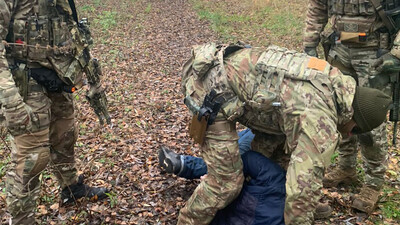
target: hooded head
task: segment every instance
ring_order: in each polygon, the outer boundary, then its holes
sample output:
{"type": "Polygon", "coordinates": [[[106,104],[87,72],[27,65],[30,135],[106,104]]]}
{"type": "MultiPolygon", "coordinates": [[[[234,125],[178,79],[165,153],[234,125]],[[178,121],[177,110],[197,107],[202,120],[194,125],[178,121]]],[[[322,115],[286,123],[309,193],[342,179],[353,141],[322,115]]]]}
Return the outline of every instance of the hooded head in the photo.
{"type": "Polygon", "coordinates": [[[353,119],[357,125],[353,131],[353,133],[364,133],[370,131],[378,126],[383,123],[386,119],[387,113],[392,103],[392,98],[381,91],[376,89],[364,87],[357,87],[352,105],[354,110],[353,119]]]}

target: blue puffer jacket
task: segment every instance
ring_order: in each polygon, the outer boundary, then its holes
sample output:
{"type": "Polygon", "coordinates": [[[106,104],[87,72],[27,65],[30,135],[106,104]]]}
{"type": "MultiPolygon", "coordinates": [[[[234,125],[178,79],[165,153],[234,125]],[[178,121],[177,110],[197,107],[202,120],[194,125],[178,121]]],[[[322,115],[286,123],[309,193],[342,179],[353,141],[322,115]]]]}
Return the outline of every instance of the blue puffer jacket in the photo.
{"type": "Polygon", "coordinates": [[[219,211],[210,225],[284,225],[284,221],[285,189],[285,171],[278,165],[259,153],[253,151],[249,151],[242,155],[243,165],[243,170],[245,177],[251,177],[251,180],[245,183],[241,192],[237,199],[224,209],[219,211]]]}

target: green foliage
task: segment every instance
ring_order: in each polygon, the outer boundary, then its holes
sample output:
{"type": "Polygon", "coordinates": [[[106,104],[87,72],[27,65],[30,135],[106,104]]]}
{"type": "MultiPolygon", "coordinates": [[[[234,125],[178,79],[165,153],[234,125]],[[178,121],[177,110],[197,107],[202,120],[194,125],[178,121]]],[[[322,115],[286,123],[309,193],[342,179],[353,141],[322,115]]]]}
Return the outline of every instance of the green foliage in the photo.
{"type": "Polygon", "coordinates": [[[11,161],[10,157],[7,157],[5,160],[1,161],[0,162],[0,177],[1,179],[4,175],[5,176],[7,165],[11,161]]]}
{"type": "Polygon", "coordinates": [[[290,4],[286,1],[277,0],[261,1],[243,1],[236,7],[231,5],[230,1],[218,1],[196,0],[190,0],[200,19],[209,20],[211,28],[220,36],[221,41],[233,42],[240,40],[260,46],[273,44],[293,49],[302,47],[302,42],[306,4],[304,4],[300,1],[295,1],[290,4]]]}
{"type": "Polygon", "coordinates": [[[103,1],[100,0],[95,0],[93,1],[95,6],[97,7],[101,6],[101,2],[103,1]]]}
{"type": "Polygon", "coordinates": [[[205,3],[201,1],[193,1],[194,7],[197,12],[200,19],[203,20],[208,20],[211,24],[211,28],[222,36],[222,38],[229,39],[234,38],[232,34],[234,28],[236,23],[243,23],[251,20],[251,17],[246,15],[230,14],[223,9],[216,7],[211,7],[205,3]]]}
{"type": "Polygon", "coordinates": [[[383,189],[384,194],[383,195],[381,199],[385,200],[380,205],[380,207],[385,218],[400,220],[400,195],[397,189],[388,187],[383,189]]]}
{"type": "Polygon", "coordinates": [[[110,207],[113,208],[118,204],[118,198],[116,193],[112,192],[108,193],[105,194],[109,197],[110,201],[110,207]]]}
{"type": "Polygon", "coordinates": [[[338,151],[335,151],[333,155],[332,153],[331,160],[332,165],[334,163],[336,163],[336,161],[339,155],[338,151]]]}
{"type": "Polygon", "coordinates": [[[117,22],[117,12],[111,11],[103,11],[98,17],[95,21],[96,23],[100,24],[100,26],[104,29],[102,30],[107,30],[111,28],[116,26],[117,22]]]}
{"type": "Polygon", "coordinates": [[[95,11],[95,7],[94,7],[91,5],[85,5],[81,7],[80,10],[82,12],[94,12],[95,11]]]}
{"type": "Polygon", "coordinates": [[[302,29],[304,21],[298,18],[294,17],[291,11],[273,11],[270,7],[266,7],[264,10],[260,12],[261,15],[268,16],[268,17],[262,25],[264,27],[270,30],[274,35],[281,36],[285,36],[289,35],[294,36],[298,36],[302,37],[302,29]]]}
{"type": "Polygon", "coordinates": [[[146,8],[145,9],[145,13],[149,13],[151,11],[152,5],[151,3],[148,3],[146,8]]]}

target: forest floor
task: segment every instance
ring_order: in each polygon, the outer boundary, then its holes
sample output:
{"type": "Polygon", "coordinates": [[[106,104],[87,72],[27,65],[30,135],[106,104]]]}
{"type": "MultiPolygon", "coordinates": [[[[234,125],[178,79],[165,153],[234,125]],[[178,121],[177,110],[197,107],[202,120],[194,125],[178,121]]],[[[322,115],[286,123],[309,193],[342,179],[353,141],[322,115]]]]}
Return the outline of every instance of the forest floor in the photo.
{"type": "MultiPolygon", "coordinates": [[[[85,90],[80,90],[76,96],[77,102],[76,107],[79,136],[76,146],[76,158],[78,170],[83,173],[91,185],[106,186],[111,190],[109,198],[98,202],[83,200],[74,205],[61,205],[59,199],[59,188],[55,178],[49,171],[44,171],[40,178],[42,182],[42,191],[36,215],[40,224],[175,224],[180,210],[198,183],[198,180],[191,181],[161,172],[158,165],[157,152],[161,144],[167,146],[180,153],[199,156],[199,151],[188,136],[189,113],[183,103],[183,98],[180,89],[180,70],[182,65],[190,55],[191,46],[211,41],[233,41],[242,40],[255,46],[267,46],[271,43],[292,49],[301,50],[301,41],[306,4],[301,0],[294,0],[289,4],[276,0],[119,0],[77,0],[79,16],[89,18],[95,42],[91,53],[100,60],[102,65],[112,119],[112,126],[100,126],[95,115],[84,98],[85,90]]],[[[325,198],[330,201],[335,210],[331,218],[315,222],[319,224],[398,224],[400,216],[398,162],[399,151],[392,146],[390,152],[389,169],[386,175],[386,182],[379,205],[374,213],[370,216],[351,210],[350,205],[352,198],[360,186],[356,185],[349,188],[341,187],[330,189],[324,189],[325,198]]],[[[0,222],[6,223],[9,217],[5,210],[5,172],[10,159],[8,146],[4,146],[0,151],[0,222]]],[[[359,178],[363,179],[363,170],[358,166],[359,178]]]]}

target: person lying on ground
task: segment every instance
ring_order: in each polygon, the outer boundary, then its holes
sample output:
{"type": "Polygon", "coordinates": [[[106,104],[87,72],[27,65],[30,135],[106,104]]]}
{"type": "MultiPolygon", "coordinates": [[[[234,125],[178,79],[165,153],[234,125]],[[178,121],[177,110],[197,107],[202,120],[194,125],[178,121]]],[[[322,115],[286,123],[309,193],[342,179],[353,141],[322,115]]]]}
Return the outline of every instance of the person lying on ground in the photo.
{"type": "MultiPolygon", "coordinates": [[[[235,225],[262,225],[266,224],[273,225],[284,225],[283,213],[285,200],[285,171],[278,165],[259,153],[251,151],[251,145],[254,135],[249,128],[238,133],[239,138],[238,143],[241,156],[243,163],[243,172],[246,179],[241,192],[237,198],[230,204],[225,209],[219,210],[211,223],[213,225],[222,225],[226,224],[235,225]]],[[[173,173],[181,177],[189,179],[195,179],[206,175],[207,171],[207,167],[204,161],[200,158],[187,155],[179,155],[165,147],[163,145],[159,151],[159,160],[160,166],[166,173],[173,173]]]]}
{"type": "MultiPolygon", "coordinates": [[[[207,166],[202,158],[189,155],[179,155],[174,152],[163,146],[162,146],[158,153],[158,157],[160,166],[164,171],[168,173],[172,173],[180,177],[188,179],[197,179],[202,176],[207,174],[207,166]]],[[[239,132],[238,133],[239,138],[238,142],[240,154],[241,155],[250,150],[251,150],[251,143],[255,135],[248,128],[239,132]]]]}

